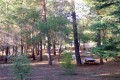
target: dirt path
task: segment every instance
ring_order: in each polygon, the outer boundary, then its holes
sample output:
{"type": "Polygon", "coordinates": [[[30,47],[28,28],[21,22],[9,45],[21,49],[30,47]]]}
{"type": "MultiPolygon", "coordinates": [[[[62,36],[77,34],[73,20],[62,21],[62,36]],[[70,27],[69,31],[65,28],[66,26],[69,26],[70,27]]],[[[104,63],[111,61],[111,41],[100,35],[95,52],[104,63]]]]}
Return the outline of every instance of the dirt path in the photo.
{"type": "MultiPolygon", "coordinates": [[[[35,62],[31,64],[33,67],[33,69],[31,77],[30,77],[26,80],[120,80],[120,62],[110,62],[106,63],[103,65],[85,66],[85,65],[78,67],[76,67],[76,71],[77,75],[71,75],[73,76],[65,75],[62,74],[63,72],[59,66],[59,64],[54,63],[54,65],[52,66],[47,65],[47,62],[35,62]]],[[[0,67],[0,80],[13,80],[13,77],[11,69],[10,64],[6,65],[4,64],[3,66],[3,63],[0,67]]]]}
{"type": "MultiPolygon", "coordinates": [[[[84,65],[77,67],[75,67],[75,71],[77,75],[63,75],[63,70],[61,68],[59,63],[58,62],[58,57],[56,56],[57,57],[52,56],[53,60],[53,66],[49,66],[47,60],[47,58],[44,57],[44,59],[46,59],[46,61],[38,62],[39,61],[35,62],[32,62],[31,64],[33,68],[31,76],[29,76],[27,80],[120,80],[120,62],[108,62],[103,65],[84,65]]],[[[13,64],[0,64],[0,80],[14,80],[14,78],[12,72],[11,65],[13,64]]]]}

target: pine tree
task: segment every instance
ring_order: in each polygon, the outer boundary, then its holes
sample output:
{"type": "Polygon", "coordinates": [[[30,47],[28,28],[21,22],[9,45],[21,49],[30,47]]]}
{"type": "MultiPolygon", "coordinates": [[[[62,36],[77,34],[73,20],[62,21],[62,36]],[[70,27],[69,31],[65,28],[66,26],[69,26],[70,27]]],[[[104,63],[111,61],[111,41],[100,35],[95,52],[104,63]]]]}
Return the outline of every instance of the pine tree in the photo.
{"type": "MultiPolygon", "coordinates": [[[[94,6],[97,12],[97,14],[100,18],[91,25],[91,27],[97,30],[99,30],[100,33],[98,33],[99,35],[97,36],[100,36],[98,40],[98,41],[99,42],[100,42],[100,46],[99,44],[97,49],[96,47],[97,50],[100,50],[104,52],[105,53],[103,54],[108,53],[110,57],[113,57],[118,53],[119,53],[119,49],[120,49],[119,47],[117,47],[120,43],[119,43],[120,41],[120,33],[119,35],[120,31],[120,0],[93,0],[92,3],[94,6]],[[112,53],[112,56],[111,55],[110,53],[112,53]],[[103,43],[102,46],[101,43],[102,43],[103,43]],[[103,40],[101,41],[100,41],[99,40],[103,40]],[[118,44],[116,44],[117,42],[118,44]],[[114,46],[114,50],[113,48],[114,46]]],[[[91,0],[87,0],[89,1],[91,0]]],[[[102,53],[101,55],[103,55],[102,53]]]]}
{"type": "Polygon", "coordinates": [[[29,58],[28,60],[27,56],[23,55],[18,56],[16,57],[14,62],[13,63],[13,67],[12,65],[14,75],[17,80],[25,80],[31,73],[31,68],[29,58]]]}

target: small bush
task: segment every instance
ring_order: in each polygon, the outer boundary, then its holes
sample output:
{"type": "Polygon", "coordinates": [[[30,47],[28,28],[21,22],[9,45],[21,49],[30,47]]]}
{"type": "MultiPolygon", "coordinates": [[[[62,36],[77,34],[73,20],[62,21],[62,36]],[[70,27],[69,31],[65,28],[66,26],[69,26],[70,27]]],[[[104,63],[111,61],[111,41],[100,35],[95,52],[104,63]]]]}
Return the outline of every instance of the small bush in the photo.
{"type": "Polygon", "coordinates": [[[74,74],[75,72],[74,66],[75,67],[73,63],[72,62],[72,53],[70,52],[65,52],[62,58],[61,66],[65,73],[65,74],[70,75],[74,74]]]}
{"type": "Polygon", "coordinates": [[[14,75],[16,79],[14,80],[25,80],[28,75],[30,75],[31,71],[30,61],[29,60],[26,55],[19,55],[21,56],[17,56],[14,61],[13,64],[12,68],[13,70],[14,75]]]}

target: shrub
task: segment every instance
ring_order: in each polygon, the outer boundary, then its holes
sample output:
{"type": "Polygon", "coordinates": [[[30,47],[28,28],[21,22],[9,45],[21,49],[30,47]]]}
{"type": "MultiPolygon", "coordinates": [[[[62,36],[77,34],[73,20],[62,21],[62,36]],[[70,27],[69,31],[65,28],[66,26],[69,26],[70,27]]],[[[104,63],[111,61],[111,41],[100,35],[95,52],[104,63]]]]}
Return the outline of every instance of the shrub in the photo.
{"type": "Polygon", "coordinates": [[[75,67],[73,63],[72,62],[72,53],[70,52],[65,52],[63,55],[62,59],[61,66],[65,73],[65,74],[70,75],[74,74],[75,72],[74,66],[75,67]]]}
{"type": "Polygon", "coordinates": [[[16,80],[25,80],[28,75],[30,75],[31,71],[30,61],[29,60],[26,55],[19,55],[21,56],[17,56],[13,62],[13,66],[12,66],[14,77],[15,75],[16,80]]]}

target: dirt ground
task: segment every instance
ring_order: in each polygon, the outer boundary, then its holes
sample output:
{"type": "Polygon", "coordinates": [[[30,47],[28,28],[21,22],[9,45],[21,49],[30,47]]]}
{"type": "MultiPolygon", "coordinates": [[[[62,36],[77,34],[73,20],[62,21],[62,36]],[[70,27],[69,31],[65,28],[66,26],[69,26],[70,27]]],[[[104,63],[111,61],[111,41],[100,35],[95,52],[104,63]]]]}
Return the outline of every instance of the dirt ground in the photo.
{"type": "MultiPolygon", "coordinates": [[[[83,65],[78,67],[77,65],[75,68],[76,75],[63,75],[63,71],[60,66],[60,65],[57,60],[54,60],[53,62],[53,66],[49,66],[47,61],[37,62],[35,61],[31,63],[32,67],[33,67],[31,76],[28,76],[28,79],[25,80],[120,80],[120,62],[116,62],[112,61],[108,62],[103,65],[83,65]]],[[[12,75],[11,65],[13,64],[0,64],[0,80],[14,80],[13,73],[12,75]]]]}

